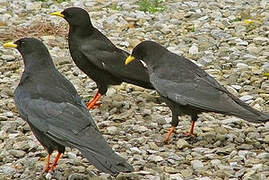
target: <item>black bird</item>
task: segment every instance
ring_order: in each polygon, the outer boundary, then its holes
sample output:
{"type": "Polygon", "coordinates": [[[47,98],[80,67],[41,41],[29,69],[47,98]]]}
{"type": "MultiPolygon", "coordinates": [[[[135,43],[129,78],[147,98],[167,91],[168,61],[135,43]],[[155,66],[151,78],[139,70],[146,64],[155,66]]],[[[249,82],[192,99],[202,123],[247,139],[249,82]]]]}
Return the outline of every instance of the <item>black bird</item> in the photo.
{"type": "Polygon", "coordinates": [[[230,93],[212,77],[194,63],[187,59],[171,52],[157,43],[152,41],[143,41],[134,48],[131,55],[126,59],[125,64],[127,64],[135,59],[144,61],[147,66],[150,77],[150,80],[154,87],[172,111],[172,120],[171,124],[172,126],[164,141],[168,141],[171,134],[178,124],[178,116],[185,115],[191,115],[192,124],[189,135],[193,135],[194,126],[195,122],[198,118],[198,114],[205,112],[214,112],[223,114],[236,116],[250,122],[261,123],[269,121],[269,115],[258,111],[254,109],[230,93]]]}
{"type": "Polygon", "coordinates": [[[76,7],[72,7],[64,10],[65,11],[52,13],[50,14],[62,17],[69,23],[69,30],[68,39],[69,49],[73,60],[78,67],[89,77],[96,82],[98,90],[95,95],[93,99],[87,104],[88,109],[92,109],[96,106],[96,102],[106,93],[109,85],[118,85],[125,82],[144,87],[144,88],[153,89],[153,87],[149,80],[149,76],[146,69],[141,62],[137,61],[133,63],[128,66],[124,66],[124,60],[130,55],[123,50],[119,49],[104,35],[97,29],[92,25],[89,15],[84,9],[76,7]]]}
{"type": "Polygon", "coordinates": [[[20,115],[29,125],[32,131],[35,136],[48,152],[48,156],[47,163],[44,169],[46,172],[55,168],[58,160],[64,151],[66,146],[77,148],[96,168],[105,173],[116,174],[120,172],[128,172],[133,171],[132,166],[128,164],[125,160],[114,152],[107,143],[99,131],[95,123],[85,105],[82,101],[73,85],[55,68],[51,57],[45,45],[39,40],[32,38],[22,38],[13,43],[7,43],[2,46],[17,48],[23,58],[25,68],[18,86],[15,91],[14,97],[15,103],[20,115]],[[54,150],[59,151],[51,167],[50,165],[50,156],[54,150]]]}

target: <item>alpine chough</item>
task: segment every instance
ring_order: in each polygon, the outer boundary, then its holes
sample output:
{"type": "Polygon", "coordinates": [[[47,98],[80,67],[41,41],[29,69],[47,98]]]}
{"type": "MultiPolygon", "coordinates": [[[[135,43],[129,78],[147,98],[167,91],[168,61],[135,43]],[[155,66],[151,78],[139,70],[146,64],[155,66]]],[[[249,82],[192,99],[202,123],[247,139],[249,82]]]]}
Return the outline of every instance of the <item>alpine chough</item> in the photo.
{"type": "Polygon", "coordinates": [[[124,66],[124,60],[130,55],[123,50],[119,49],[104,35],[97,29],[92,25],[89,15],[84,9],[76,7],[72,7],[64,10],[65,11],[52,13],[50,14],[62,17],[69,23],[69,30],[68,39],[69,49],[73,60],[78,67],[80,69],[89,77],[96,82],[98,90],[95,95],[93,99],[87,104],[88,109],[92,109],[96,106],[96,102],[106,93],[109,85],[118,85],[124,82],[130,83],[136,85],[149,89],[153,89],[153,87],[149,80],[149,76],[146,69],[143,64],[139,61],[134,62],[129,65],[131,66],[124,66]]]}
{"type": "Polygon", "coordinates": [[[32,131],[35,136],[48,152],[48,158],[44,171],[48,171],[54,169],[61,154],[64,153],[66,146],[77,148],[96,168],[105,173],[116,174],[120,172],[129,172],[133,170],[132,166],[127,163],[126,160],[116,154],[107,143],[99,131],[95,123],[85,105],[82,101],[73,85],[55,68],[51,57],[45,45],[39,40],[32,38],[22,38],[13,43],[7,43],[2,46],[17,48],[23,58],[25,68],[18,86],[15,91],[14,97],[15,103],[20,115],[29,125],[32,131]],[[52,165],[50,167],[50,156],[54,150],[59,151],[52,165]]]}
{"type": "Polygon", "coordinates": [[[172,111],[172,120],[171,124],[172,126],[164,141],[168,141],[171,134],[175,129],[178,124],[178,116],[185,115],[191,115],[192,124],[188,134],[193,135],[194,126],[195,122],[198,118],[198,114],[205,112],[214,112],[223,114],[236,116],[250,122],[259,123],[269,121],[269,115],[258,111],[254,109],[230,93],[212,77],[194,63],[187,59],[171,52],[157,43],[152,41],[143,41],[134,48],[131,55],[126,59],[125,64],[127,64],[135,59],[143,61],[147,66],[150,78],[150,80],[154,87],[172,111]]]}

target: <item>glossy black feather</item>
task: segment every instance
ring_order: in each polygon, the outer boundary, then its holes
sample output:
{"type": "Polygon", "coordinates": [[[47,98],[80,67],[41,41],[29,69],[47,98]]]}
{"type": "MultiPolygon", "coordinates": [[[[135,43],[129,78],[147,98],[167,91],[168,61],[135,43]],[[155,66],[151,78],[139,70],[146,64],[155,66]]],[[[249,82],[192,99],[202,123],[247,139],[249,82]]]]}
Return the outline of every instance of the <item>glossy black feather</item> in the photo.
{"type": "Polygon", "coordinates": [[[24,60],[25,70],[22,75],[21,81],[15,91],[14,97],[16,105],[21,116],[24,120],[28,122],[34,134],[41,143],[50,153],[54,150],[64,153],[64,147],[67,146],[76,148],[81,151],[84,156],[97,168],[101,171],[112,174],[116,174],[120,172],[128,172],[133,170],[132,166],[128,164],[125,160],[116,154],[109,146],[99,131],[95,123],[78,94],[73,85],[63,76],[55,68],[49,53],[47,49],[39,40],[31,38],[24,38],[16,42],[24,60]]]}
{"type": "Polygon", "coordinates": [[[68,39],[69,47],[72,58],[77,66],[89,77],[96,82],[99,91],[102,95],[105,94],[109,85],[118,85],[124,82],[130,83],[136,85],[146,88],[153,89],[153,87],[150,82],[148,73],[146,69],[141,62],[137,61],[132,63],[128,66],[124,66],[124,61],[128,56],[130,54],[116,47],[113,43],[98,30],[94,28],[91,22],[88,14],[85,10],[75,7],[65,9],[62,13],[69,24],[69,32],[68,39]]]}

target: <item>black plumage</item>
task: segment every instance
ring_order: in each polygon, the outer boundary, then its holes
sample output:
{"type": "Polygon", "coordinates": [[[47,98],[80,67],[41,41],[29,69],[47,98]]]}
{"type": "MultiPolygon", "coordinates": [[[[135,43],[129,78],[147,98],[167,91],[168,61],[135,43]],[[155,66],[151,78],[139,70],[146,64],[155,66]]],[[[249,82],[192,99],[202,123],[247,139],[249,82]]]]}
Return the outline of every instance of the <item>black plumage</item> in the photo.
{"type": "Polygon", "coordinates": [[[66,8],[63,12],[55,12],[51,14],[62,17],[69,23],[69,30],[68,39],[69,49],[73,60],[78,67],[94,81],[96,82],[98,90],[93,100],[87,105],[89,109],[93,108],[95,103],[100,97],[106,93],[109,85],[118,85],[124,82],[130,83],[136,85],[146,88],[153,89],[153,87],[150,82],[148,74],[146,69],[141,62],[137,61],[130,64],[130,66],[124,66],[124,61],[130,54],[118,48],[105,36],[97,29],[92,25],[89,15],[86,10],[76,7],[66,8]]]}
{"type": "Polygon", "coordinates": [[[22,55],[25,67],[19,84],[15,91],[14,97],[16,106],[22,119],[28,123],[35,136],[48,152],[49,156],[45,171],[49,171],[50,169],[55,167],[60,156],[65,150],[65,146],[77,148],[96,168],[105,173],[116,174],[120,172],[129,172],[133,170],[132,166],[128,164],[125,160],[114,152],[107,143],[98,129],[95,123],[71,82],[66,79],[55,67],[48,51],[44,44],[39,40],[32,38],[22,38],[13,43],[4,44],[5,47],[16,47],[22,55]],[[50,154],[55,150],[59,152],[51,168],[49,165],[49,160],[50,154]]]}
{"type": "Polygon", "coordinates": [[[194,123],[197,119],[199,114],[203,112],[214,112],[223,114],[236,116],[250,122],[261,123],[269,121],[269,115],[258,111],[254,109],[229,92],[212,77],[194,63],[187,59],[171,52],[157,43],[152,41],[144,41],[137,45],[132,51],[132,55],[127,58],[125,62],[127,64],[135,59],[142,60],[147,66],[150,77],[150,80],[154,87],[172,111],[172,121],[171,123],[172,127],[166,138],[166,142],[168,140],[171,133],[178,124],[178,116],[183,115],[190,115],[192,120],[192,126],[190,132],[193,136],[193,131],[194,123]]]}

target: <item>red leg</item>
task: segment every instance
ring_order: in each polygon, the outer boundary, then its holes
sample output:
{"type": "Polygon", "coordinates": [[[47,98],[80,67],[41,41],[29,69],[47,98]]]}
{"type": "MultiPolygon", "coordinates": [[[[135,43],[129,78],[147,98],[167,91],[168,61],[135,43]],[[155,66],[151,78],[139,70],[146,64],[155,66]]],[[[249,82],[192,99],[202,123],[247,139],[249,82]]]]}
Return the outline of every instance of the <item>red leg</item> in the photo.
{"type": "Polygon", "coordinates": [[[61,153],[58,152],[58,153],[55,158],[51,167],[51,171],[52,170],[55,168],[56,168],[58,160],[60,159],[61,153]]]}
{"type": "Polygon", "coordinates": [[[191,124],[190,131],[183,134],[187,135],[185,136],[195,136],[194,133],[195,120],[194,122],[193,120],[191,124]]]}
{"type": "Polygon", "coordinates": [[[172,126],[169,131],[166,135],[164,142],[167,143],[168,142],[171,135],[175,130],[175,128],[176,127],[172,126]]]}
{"type": "Polygon", "coordinates": [[[86,104],[87,106],[87,108],[88,110],[93,109],[97,106],[100,106],[101,104],[102,103],[97,103],[97,101],[103,96],[97,91],[95,95],[91,101],[86,104]]]}
{"type": "Polygon", "coordinates": [[[98,89],[97,91],[92,99],[95,99],[97,96],[99,92],[98,89]]]}
{"type": "Polygon", "coordinates": [[[51,155],[49,154],[48,154],[45,167],[44,166],[43,172],[49,172],[50,168],[51,170],[50,165],[50,159],[51,155]]]}

